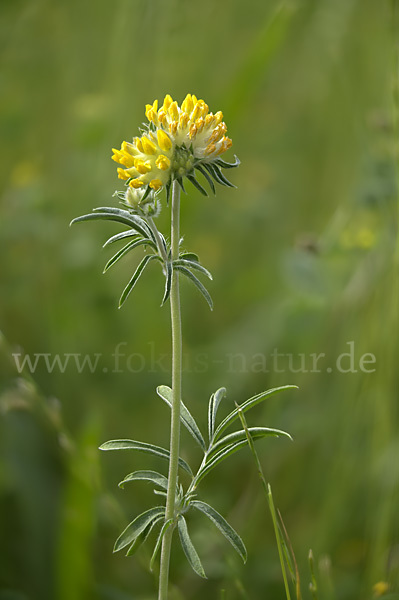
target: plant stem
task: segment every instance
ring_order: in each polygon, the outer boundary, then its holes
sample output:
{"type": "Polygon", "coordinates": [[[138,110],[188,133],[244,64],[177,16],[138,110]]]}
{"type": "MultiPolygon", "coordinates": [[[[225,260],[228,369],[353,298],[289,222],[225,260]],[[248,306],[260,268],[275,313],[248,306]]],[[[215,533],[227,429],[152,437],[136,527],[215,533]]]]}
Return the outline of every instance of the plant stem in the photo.
{"type": "MultiPolygon", "coordinates": [[[[181,320],[179,285],[179,270],[173,270],[170,298],[172,338],[172,403],[169,470],[165,520],[173,519],[175,515],[175,498],[178,473],[178,465],[180,438],[180,414],[182,359],[182,343],[181,320]]],[[[171,545],[174,527],[168,528],[163,539],[161,555],[158,600],[167,600],[168,594],[169,565],[170,561],[171,545]]],[[[171,257],[172,261],[178,258],[179,253],[180,229],[179,225],[180,215],[180,190],[178,183],[174,180],[172,192],[171,223],[171,257]]]]}

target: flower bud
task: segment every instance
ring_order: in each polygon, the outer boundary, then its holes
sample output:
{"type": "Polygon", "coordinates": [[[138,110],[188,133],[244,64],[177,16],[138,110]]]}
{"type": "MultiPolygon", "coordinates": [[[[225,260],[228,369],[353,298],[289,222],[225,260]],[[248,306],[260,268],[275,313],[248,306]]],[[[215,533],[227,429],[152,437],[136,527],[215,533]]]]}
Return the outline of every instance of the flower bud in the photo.
{"type": "Polygon", "coordinates": [[[159,215],[161,206],[153,190],[144,198],[145,194],[145,189],[128,186],[128,187],[125,193],[125,201],[138,215],[145,216],[155,217],[159,215]]]}

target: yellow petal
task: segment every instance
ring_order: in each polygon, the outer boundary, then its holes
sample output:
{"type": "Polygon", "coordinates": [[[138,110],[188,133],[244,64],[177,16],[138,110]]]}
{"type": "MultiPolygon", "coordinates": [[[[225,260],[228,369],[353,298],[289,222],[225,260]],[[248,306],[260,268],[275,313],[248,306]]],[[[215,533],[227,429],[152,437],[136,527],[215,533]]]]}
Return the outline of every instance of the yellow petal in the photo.
{"type": "Polygon", "coordinates": [[[223,119],[223,113],[220,111],[219,111],[214,115],[216,123],[217,124],[219,124],[223,119]]]}
{"type": "Polygon", "coordinates": [[[170,165],[170,159],[163,155],[161,155],[157,158],[156,163],[155,163],[158,169],[163,170],[165,171],[169,169],[170,165]]]}
{"type": "Polygon", "coordinates": [[[142,147],[145,154],[153,155],[156,154],[157,149],[154,143],[145,136],[144,135],[141,139],[142,147]]]}
{"type": "Polygon", "coordinates": [[[202,100],[199,101],[199,102],[201,109],[202,116],[204,117],[208,114],[209,110],[209,108],[207,104],[202,100]]]}
{"type": "Polygon", "coordinates": [[[182,109],[185,113],[190,114],[192,111],[194,106],[191,94],[187,94],[187,95],[181,106],[182,109]]]}
{"type": "Polygon", "coordinates": [[[151,165],[148,160],[146,162],[140,159],[136,159],[134,162],[134,165],[137,170],[140,174],[145,174],[151,171],[151,165]]]}
{"type": "Polygon", "coordinates": [[[141,139],[139,137],[135,137],[137,138],[134,138],[134,143],[139,152],[143,153],[143,147],[141,139]]]}
{"type": "Polygon", "coordinates": [[[163,106],[162,108],[166,113],[169,107],[173,102],[173,101],[172,97],[168,94],[167,94],[164,99],[163,106]]]}
{"type": "Polygon", "coordinates": [[[129,175],[126,171],[125,169],[119,168],[117,170],[118,174],[118,178],[125,180],[129,179],[129,175]]]}
{"type": "Polygon", "coordinates": [[[111,158],[116,162],[119,163],[121,158],[122,158],[123,154],[123,153],[118,150],[113,148],[114,149],[112,149],[114,153],[111,158]]]}
{"type": "Polygon", "coordinates": [[[147,119],[151,122],[155,124],[157,123],[157,113],[153,110],[152,106],[148,112],[148,113],[146,112],[147,119]]]}
{"type": "Polygon", "coordinates": [[[201,107],[199,103],[197,102],[195,105],[193,110],[191,116],[192,121],[195,121],[200,115],[201,117],[201,107]]]}
{"type": "Polygon", "coordinates": [[[170,116],[174,121],[178,121],[179,118],[179,114],[177,102],[175,100],[169,107],[168,112],[170,116]]]}
{"type": "Polygon", "coordinates": [[[141,187],[145,184],[144,183],[141,179],[135,178],[137,179],[132,179],[129,183],[130,186],[136,189],[141,187]]]}
{"type": "Polygon", "coordinates": [[[150,104],[146,104],[145,109],[145,114],[148,120],[152,120],[149,116],[153,111],[153,106],[150,104]]]}
{"type": "Polygon", "coordinates": [[[124,152],[128,153],[132,155],[136,155],[137,153],[137,151],[133,144],[125,141],[122,143],[121,150],[124,152]]]}
{"type": "Polygon", "coordinates": [[[156,191],[157,190],[161,188],[163,184],[161,180],[157,179],[154,179],[150,181],[149,186],[156,191]]]}
{"type": "Polygon", "coordinates": [[[172,147],[172,142],[168,134],[164,131],[160,129],[157,132],[157,139],[159,147],[164,151],[169,151],[172,147]]]}
{"type": "Polygon", "coordinates": [[[126,167],[129,168],[133,166],[135,166],[135,161],[134,157],[126,153],[124,153],[119,162],[126,167]]]}

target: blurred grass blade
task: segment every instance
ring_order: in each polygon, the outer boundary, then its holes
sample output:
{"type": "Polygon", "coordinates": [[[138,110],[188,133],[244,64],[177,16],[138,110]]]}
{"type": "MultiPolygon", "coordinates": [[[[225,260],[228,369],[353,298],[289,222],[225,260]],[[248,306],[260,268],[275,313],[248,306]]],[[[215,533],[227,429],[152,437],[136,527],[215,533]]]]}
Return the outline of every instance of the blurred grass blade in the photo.
{"type": "Polygon", "coordinates": [[[98,454],[95,449],[98,443],[99,429],[99,423],[96,418],[91,418],[77,438],[73,453],[64,454],[69,461],[67,465],[68,469],[64,491],[61,501],[59,521],[56,567],[55,596],[60,600],[87,600],[87,590],[92,588],[95,582],[95,576],[91,559],[91,551],[95,538],[96,522],[96,498],[99,491],[99,477],[98,454]]]}
{"type": "MultiPolygon", "coordinates": [[[[201,447],[205,452],[206,448],[204,439],[198,426],[195,420],[187,408],[181,400],[181,407],[180,418],[182,422],[187,429],[196,441],[201,447]]],[[[170,408],[172,407],[172,396],[173,394],[172,389],[165,385],[157,386],[157,393],[161,399],[163,399],[170,408]]]]}
{"type": "Polygon", "coordinates": [[[267,16],[258,33],[254,35],[254,40],[244,57],[241,67],[236,70],[234,81],[226,90],[221,101],[224,108],[224,114],[230,115],[243,114],[250,102],[253,95],[264,78],[270,63],[286,38],[291,20],[294,14],[293,3],[283,0],[278,4],[271,17],[267,16]]]}
{"type": "Polygon", "coordinates": [[[268,485],[268,493],[267,497],[271,514],[274,527],[280,562],[283,575],[284,582],[287,600],[291,600],[288,581],[285,565],[283,550],[283,541],[280,530],[278,524],[272,493],[270,485],[268,485]]]}
{"type": "Polygon", "coordinates": [[[243,541],[236,531],[233,528],[215,509],[206,503],[198,500],[193,500],[189,505],[200,511],[208,517],[232,545],[245,563],[247,559],[247,551],[243,541]]]}
{"type": "Polygon", "coordinates": [[[311,575],[311,581],[309,585],[309,588],[312,594],[312,599],[314,600],[318,600],[318,589],[317,582],[315,574],[314,559],[312,549],[309,550],[308,558],[311,575]]]}
{"type": "Polygon", "coordinates": [[[243,413],[241,407],[237,407],[239,417],[247,438],[248,443],[256,464],[258,472],[269,506],[274,527],[280,562],[282,571],[286,595],[287,600],[291,600],[290,592],[289,588],[284,557],[282,547],[282,538],[277,519],[270,485],[266,483],[260,461],[255,448],[251,434],[249,430],[243,413]]]}
{"type": "Polygon", "coordinates": [[[133,520],[125,529],[117,539],[114,546],[114,552],[117,552],[129,545],[131,545],[140,534],[157,518],[165,513],[165,506],[157,506],[159,507],[154,507],[142,513],[133,520]]]}
{"type": "Polygon", "coordinates": [[[277,509],[279,519],[284,535],[288,548],[286,546],[286,551],[287,561],[290,567],[296,587],[296,594],[297,600],[302,600],[302,596],[300,582],[300,576],[298,567],[294,551],[283,520],[280,511],[277,509]],[[291,563],[293,562],[293,568],[291,563]]]}
{"type": "MultiPolygon", "coordinates": [[[[170,458],[170,454],[169,450],[150,444],[133,440],[122,439],[120,440],[113,440],[106,442],[99,447],[99,449],[104,451],[121,450],[136,450],[143,453],[152,454],[164,459],[169,462],[170,458]]],[[[179,458],[179,465],[184,470],[193,478],[193,475],[190,466],[181,458],[179,458]]]]}
{"type": "Polygon", "coordinates": [[[180,514],[178,521],[178,527],[179,535],[182,547],[188,561],[195,572],[201,577],[207,579],[199,557],[195,549],[189,536],[186,521],[184,517],[180,514]]]}

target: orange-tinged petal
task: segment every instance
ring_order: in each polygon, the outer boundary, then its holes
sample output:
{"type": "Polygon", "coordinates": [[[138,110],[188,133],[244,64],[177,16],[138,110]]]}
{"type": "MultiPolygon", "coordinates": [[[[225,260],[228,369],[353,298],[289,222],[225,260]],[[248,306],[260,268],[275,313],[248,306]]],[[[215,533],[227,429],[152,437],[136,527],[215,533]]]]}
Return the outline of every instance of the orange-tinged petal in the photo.
{"type": "Polygon", "coordinates": [[[161,180],[157,179],[154,179],[150,181],[149,186],[156,191],[161,188],[163,184],[161,180]]]}
{"type": "Polygon", "coordinates": [[[129,183],[130,186],[136,189],[141,187],[145,184],[144,183],[141,179],[135,178],[137,179],[132,179],[129,183]]]}
{"type": "Polygon", "coordinates": [[[214,115],[216,123],[217,124],[219,124],[223,119],[223,113],[220,111],[219,111],[214,115]]]}
{"type": "Polygon", "coordinates": [[[230,138],[226,137],[227,138],[224,138],[221,145],[217,152],[217,155],[219,155],[228,150],[232,145],[232,141],[230,138]]]}
{"type": "Polygon", "coordinates": [[[179,124],[180,128],[185,129],[187,126],[190,119],[189,115],[188,114],[183,112],[183,113],[180,114],[179,120],[179,124]]]}
{"type": "Polygon", "coordinates": [[[156,163],[155,163],[158,169],[163,170],[165,171],[169,169],[170,165],[170,159],[163,155],[161,155],[157,158],[156,163]]]}
{"type": "Polygon", "coordinates": [[[205,121],[203,117],[199,117],[195,122],[196,127],[197,129],[197,133],[200,133],[204,127],[205,121]]]}
{"type": "Polygon", "coordinates": [[[178,127],[178,122],[175,121],[175,122],[170,123],[169,127],[170,133],[174,136],[176,135],[178,127]]]}
{"type": "Polygon", "coordinates": [[[190,139],[192,139],[196,136],[197,132],[197,128],[195,124],[193,122],[190,127],[189,134],[190,139]]]}
{"type": "Polygon", "coordinates": [[[212,143],[208,145],[205,150],[205,155],[210,155],[216,151],[216,145],[213,143],[212,143]]]}

